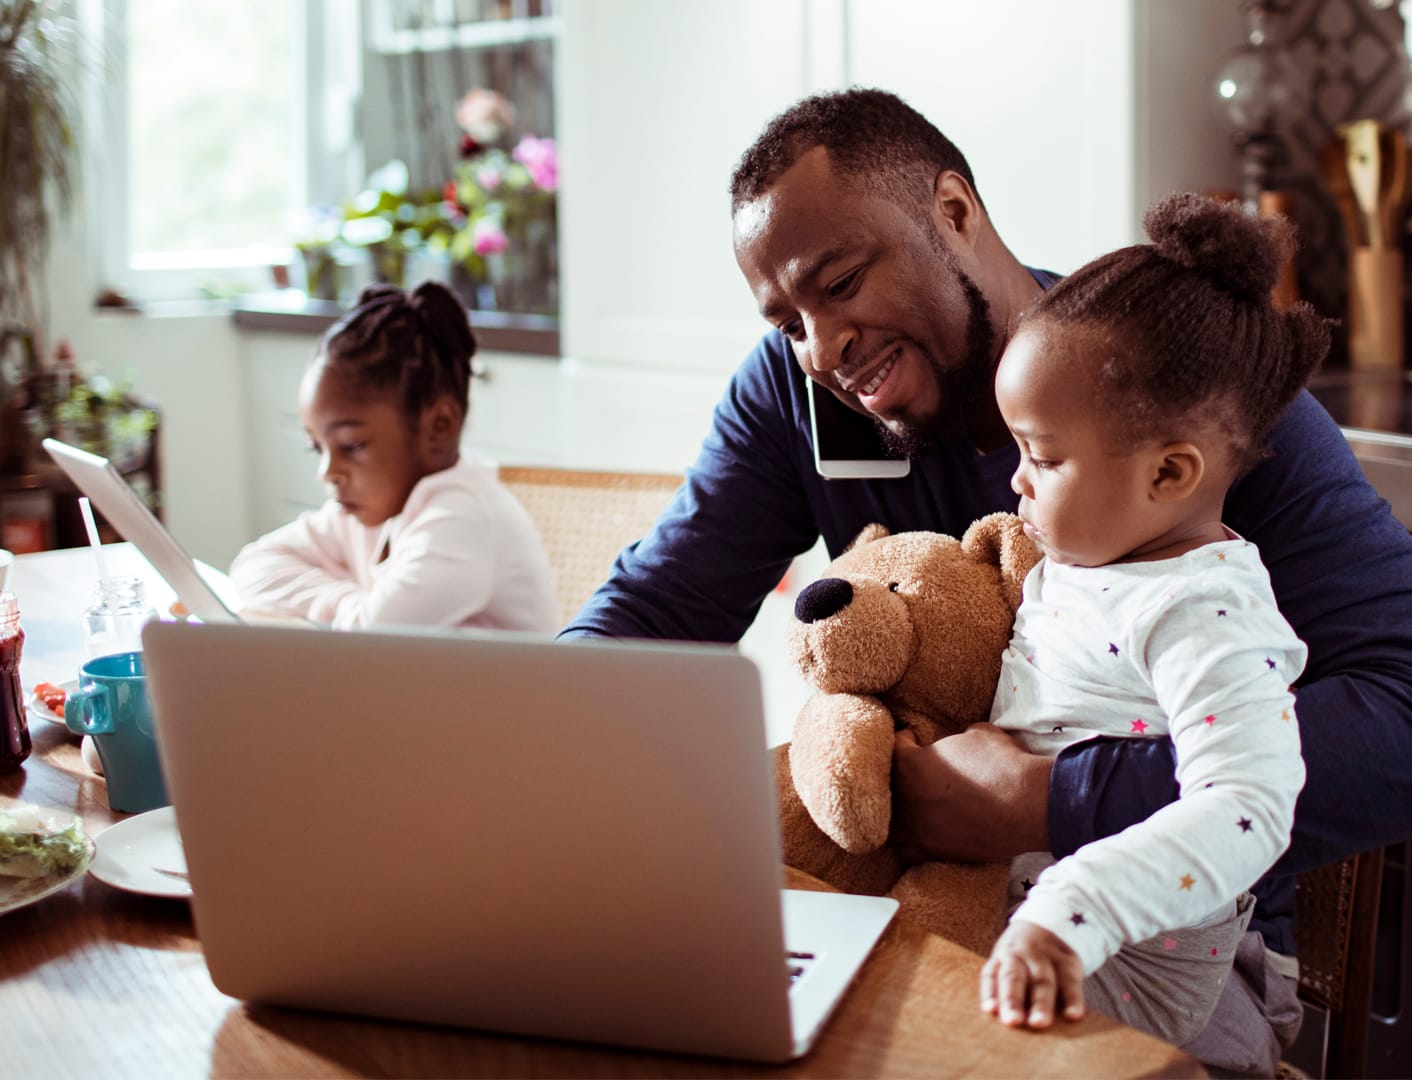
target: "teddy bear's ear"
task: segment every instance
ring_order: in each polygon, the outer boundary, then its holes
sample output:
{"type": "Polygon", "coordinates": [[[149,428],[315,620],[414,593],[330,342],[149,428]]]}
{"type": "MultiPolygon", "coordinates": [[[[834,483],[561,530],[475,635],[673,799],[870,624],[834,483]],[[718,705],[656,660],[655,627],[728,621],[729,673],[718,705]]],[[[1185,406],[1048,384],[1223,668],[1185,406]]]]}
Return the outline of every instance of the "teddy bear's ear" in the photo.
{"type": "Polygon", "coordinates": [[[846,546],[845,551],[850,551],[864,544],[887,537],[891,533],[885,525],[878,523],[866,525],[855,538],[846,546]]]}
{"type": "Polygon", "coordinates": [[[1037,547],[1024,532],[1020,519],[1011,513],[994,513],[976,521],[967,530],[961,542],[962,552],[976,561],[997,565],[1000,569],[1002,585],[1007,601],[1012,608],[1018,609],[1021,600],[1023,580],[1041,557],[1037,547]]]}

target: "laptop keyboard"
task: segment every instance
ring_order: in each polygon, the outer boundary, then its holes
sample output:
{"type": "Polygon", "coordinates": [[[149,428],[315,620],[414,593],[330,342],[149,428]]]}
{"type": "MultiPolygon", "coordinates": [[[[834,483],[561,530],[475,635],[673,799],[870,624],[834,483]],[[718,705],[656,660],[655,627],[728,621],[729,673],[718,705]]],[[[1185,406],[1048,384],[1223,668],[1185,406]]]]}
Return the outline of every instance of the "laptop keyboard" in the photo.
{"type": "Polygon", "coordinates": [[[804,975],[815,960],[815,953],[790,950],[786,952],[787,962],[787,968],[791,987],[804,975]]]}

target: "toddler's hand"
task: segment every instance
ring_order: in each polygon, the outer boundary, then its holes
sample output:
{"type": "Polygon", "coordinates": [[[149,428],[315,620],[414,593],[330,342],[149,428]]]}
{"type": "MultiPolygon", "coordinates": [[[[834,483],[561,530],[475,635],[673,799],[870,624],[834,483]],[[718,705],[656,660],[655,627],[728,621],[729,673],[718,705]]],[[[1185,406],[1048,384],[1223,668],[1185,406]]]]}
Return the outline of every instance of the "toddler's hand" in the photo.
{"type": "Polygon", "coordinates": [[[1012,922],[998,940],[980,974],[980,1008],[1010,1026],[1048,1027],[1053,1021],[1058,1007],[1066,1020],[1079,1020],[1084,1014],[1082,966],[1076,954],[1053,933],[1036,925],[1023,922],[1012,922]]]}

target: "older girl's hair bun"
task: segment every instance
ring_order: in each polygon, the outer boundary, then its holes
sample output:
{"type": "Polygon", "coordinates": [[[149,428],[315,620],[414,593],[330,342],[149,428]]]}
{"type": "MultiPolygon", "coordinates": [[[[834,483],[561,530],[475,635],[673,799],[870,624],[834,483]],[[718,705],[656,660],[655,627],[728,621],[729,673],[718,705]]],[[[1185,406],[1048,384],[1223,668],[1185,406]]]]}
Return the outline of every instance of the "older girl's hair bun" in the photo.
{"type": "Polygon", "coordinates": [[[465,306],[453,291],[440,282],[424,281],[409,292],[391,284],[371,284],[361,292],[356,306],[326,332],[320,344],[323,362],[373,390],[398,390],[405,413],[413,418],[441,395],[450,396],[463,410],[469,407],[469,378],[477,344],[465,306]]]}
{"type": "Polygon", "coordinates": [[[363,288],[355,303],[355,309],[379,302],[401,302],[404,298],[403,290],[394,285],[383,283],[374,283],[363,288]]]}
{"type": "Polygon", "coordinates": [[[1147,211],[1142,222],[1159,255],[1204,277],[1236,296],[1258,301],[1268,297],[1294,248],[1294,227],[1282,217],[1256,217],[1246,213],[1239,202],[1222,202],[1194,193],[1180,193],[1166,197],[1147,211]]]}
{"type": "Polygon", "coordinates": [[[439,349],[451,356],[464,356],[468,359],[477,351],[477,343],[471,328],[466,308],[460,300],[445,284],[427,279],[415,287],[408,295],[410,305],[420,318],[439,349]]]}

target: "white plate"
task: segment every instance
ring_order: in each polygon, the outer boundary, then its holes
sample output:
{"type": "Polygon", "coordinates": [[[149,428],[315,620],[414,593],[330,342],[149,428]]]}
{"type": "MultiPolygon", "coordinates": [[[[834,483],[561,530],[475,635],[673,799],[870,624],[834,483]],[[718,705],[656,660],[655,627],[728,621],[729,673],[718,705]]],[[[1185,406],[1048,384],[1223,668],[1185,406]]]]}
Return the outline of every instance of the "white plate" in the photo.
{"type": "Polygon", "coordinates": [[[186,864],[172,807],[168,806],[145,812],[112,825],[96,837],[97,853],[88,869],[91,875],[112,886],[127,891],[156,897],[187,898],[191,896],[191,888],[186,877],[160,872],[164,870],[185,874],[186,864]]]}
{"type": "Polygon", "coordinates": [[[22,878],[0,875],[0,915],[26,906],[64,888],[77,879],[88,869],[94,856],[95,846],[92,839],[87,839],[84,853],[77,865],[69,870],[36,878],[22,878]]]}
{"type": "MultiPolygon", "coordinates": [[[[48,708],[32,690],[26,703],[27,711],[31,720],[37,720],[56,725],[68,731],[64,718],[48,708]]],[[[73,694],[78,688],[79,684],[78,680],[70,680],[55,684],[65,691],[66,697],[73,694]]]]}

